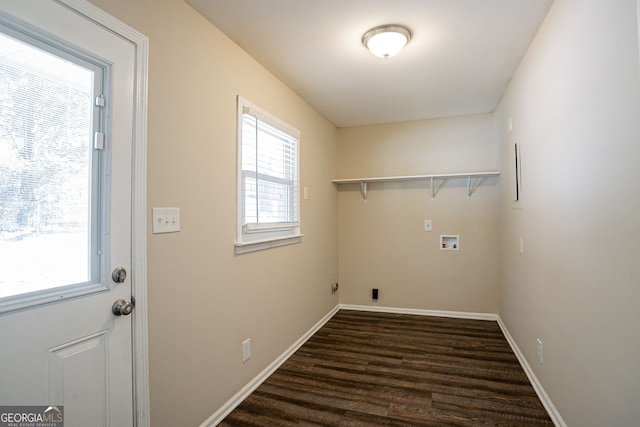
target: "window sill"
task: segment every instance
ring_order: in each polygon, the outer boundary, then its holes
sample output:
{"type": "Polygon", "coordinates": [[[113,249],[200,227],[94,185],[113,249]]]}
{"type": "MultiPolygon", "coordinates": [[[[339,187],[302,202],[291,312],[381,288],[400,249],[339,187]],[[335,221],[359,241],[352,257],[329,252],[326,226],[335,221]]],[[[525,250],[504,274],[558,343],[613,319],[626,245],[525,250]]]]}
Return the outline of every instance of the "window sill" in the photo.
{"type": "Polygon", "coordinates": [[[249,242],[235,242],[235,254],[238,255],[272,248],[294,244],[301,243],[303,235],[301,233],[296,235],[249,242]]]}

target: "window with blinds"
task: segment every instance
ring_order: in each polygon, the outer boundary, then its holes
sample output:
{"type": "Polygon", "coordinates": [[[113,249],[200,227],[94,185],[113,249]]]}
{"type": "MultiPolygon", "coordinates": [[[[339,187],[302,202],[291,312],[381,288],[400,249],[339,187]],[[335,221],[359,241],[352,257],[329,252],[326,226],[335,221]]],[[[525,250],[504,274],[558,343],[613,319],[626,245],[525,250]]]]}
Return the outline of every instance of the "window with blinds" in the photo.
{"type": "Polygon", "coordinates": [[[15,28],[0,24],[0,258],[6,267],[0,279],[0,300],[24,294],[39,295],[61,287],[84,286],[99,283],[100,266],[99,245],[101,231],[99,222],[102,154],[92,146],[93,136],[103,118],[103,112],[95,104],[96,96],[102,93],[104,69],[87,59],[63,50],[63,46],[53,40],[42,40],[15,28]]]}
{"type": "Polygon", "coordinates": [[[239,156],[238,193],[238,241],[235,246],[238,253],[262,249],[300,242],[299,199],[299,131],[242,98],[238,96],[238,138],[239,156]]]}

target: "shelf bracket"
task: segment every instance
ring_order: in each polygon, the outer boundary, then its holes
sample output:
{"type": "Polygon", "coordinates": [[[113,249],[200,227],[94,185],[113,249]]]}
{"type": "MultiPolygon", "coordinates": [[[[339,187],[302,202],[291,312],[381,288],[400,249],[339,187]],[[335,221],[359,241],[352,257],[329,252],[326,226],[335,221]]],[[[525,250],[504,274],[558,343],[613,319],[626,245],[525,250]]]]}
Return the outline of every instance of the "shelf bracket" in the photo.
{"type": "Polygon", "coordinates": [[[362,196],[365,201],[367,200],[367,183],[366,181],[362,181],[360,182],[361,186],[361,192],[362,196]]]}
{"type": "Polygon", "coordinates": [[[467,176],[467,198],[470,198],[471,194],[471,176],[467,176]]]}
{"type": "Polygon", "coordinates": [[[431,200],[434,200],[435,196],[434,179],[434,177],[430,177],[431,189],[431,200]]]}

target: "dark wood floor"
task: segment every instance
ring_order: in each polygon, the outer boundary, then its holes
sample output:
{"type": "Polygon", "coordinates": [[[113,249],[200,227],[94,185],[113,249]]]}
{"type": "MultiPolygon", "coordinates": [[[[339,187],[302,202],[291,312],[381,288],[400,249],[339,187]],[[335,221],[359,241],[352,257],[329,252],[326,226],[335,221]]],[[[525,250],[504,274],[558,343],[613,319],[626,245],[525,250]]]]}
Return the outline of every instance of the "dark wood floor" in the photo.
{"type": "Polygon", "coordinates": [[[223,420],[220,426],[376,426],[549,426],[553,425],[496,322],[341,310],[315,334],[268,379],[223,420]]]}

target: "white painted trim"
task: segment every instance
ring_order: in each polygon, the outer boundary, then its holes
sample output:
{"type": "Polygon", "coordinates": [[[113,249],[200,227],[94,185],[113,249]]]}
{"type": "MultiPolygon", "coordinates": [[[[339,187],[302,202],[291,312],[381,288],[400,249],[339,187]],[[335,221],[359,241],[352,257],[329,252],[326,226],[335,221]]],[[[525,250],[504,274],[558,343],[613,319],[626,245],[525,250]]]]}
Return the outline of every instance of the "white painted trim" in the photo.
{"type": "Polygon", "coordinates": [[[461,312],[417,309],[375,306],[355,305],[340,304],[340,309],[351,310],[377,312],[400,314],[406,314],[428,316],[480,320],[490,320],[495,321],[499,318],[497,314],[487,313],[461,312]]]}
{"type": "Polygon", "coordinates": [[[148,49],[149,42],[148,38],[100,9],[86,0],[55,0],[70,9],[127,40],[135,46],[135,95],[132,173],[132,295],[135,299],[135,309],[132,319],[133,349],[133,376],[134,388],[133,392],[134,426],[146,427],[150,425],[148,346],[147,291],[147,260],[146,237],[147,232],[146,207],[147,185],[146,181],[147,141],[148,49]]]}
{"type": "Polygon", "coordinates": [[[134,385],[134,426],[141,427],[150,427],[150,404],[148,350],[147,253],[147,167],[147,119],[149,38],[137,32],[133,40],[133,34],[129,32],[128,37],[136,43],[136,127],[134,131],[133,173],[133,201],[132,224],[133,228],[132,253],[133,270],[132,293],[136,300],[135,315],[133,319],[133,340],[134,363],[133,371],[134,385]]]}
{"type": "Polygon", "coordinates": [[[218,424],[228,415],[286,361],[290,357],[314,334],[339,311],[340,307],[338,304],[290,347],[269,365],[235,395],[199,426],[202,427],[212,427],[218,424]]]}
{"type": "Polygon", "coordinates": [[[272,248],[294,244],[301,243],[303,235],[301,234],[294,235],[263,240],[246,242],[235,242],[235,254],[238,255],[272,248]]]}
{"type": "Polygon", "coordinates": [[[519,348],[500,317],[498,316],[497,321],[505,337],[533,387],[541,402],[547,411],[555,426],[560,427],[567,427],[567,425],[537,378],[533,370],[519,348]]]}

